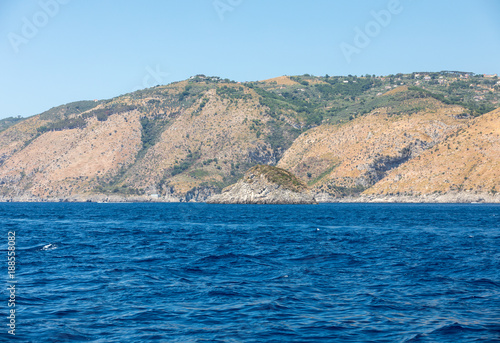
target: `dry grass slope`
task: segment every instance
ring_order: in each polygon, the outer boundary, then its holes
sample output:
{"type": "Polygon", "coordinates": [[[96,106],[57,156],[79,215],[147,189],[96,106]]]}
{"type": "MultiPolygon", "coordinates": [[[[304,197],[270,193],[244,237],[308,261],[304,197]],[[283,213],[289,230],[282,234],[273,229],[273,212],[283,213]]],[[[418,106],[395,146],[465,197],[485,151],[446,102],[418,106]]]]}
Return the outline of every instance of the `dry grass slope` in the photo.
{"type": "Polygon", "coordinates": [[[416,114],[408,114],[397,116],[391,116],[386,113],[384,108],[378,109],[369,114],[342,125],[323,125],[308,131],[301,135],[288,150],[277,166],[291,171],[303,180],[307,180],[314,190],[318,192],[325,192],[335,195],[347,195],[342,193],[353,191],[358,192],[371,186],[384,176],[386,172],[409,159],[414,158],[430,147],[444,140],[446,136],[456,131],[465,125],[467,120],[456,117],[463,111],[461,107],[444,105],[433,99],[415,100],[429,102],[433,105],[431,110],[422,111],[416,114]]]}
{"type": "Polygon", "coordinates": [[[391,171],[384,179],[364,193],[368,195],[384,195],[388,194],[415,195],[420,195],[436,193],[441,194],[460,191],[466,192],[493,193],[500,191],[500,110],[495,110],[476,119],[460,130],[450,136],[445,140],[416,158],[391,171]]]}
{"type": "Polygon", "coordinates": [[[288,171],[281,168],[265,165],[258,165],[253,167],[246,173],[244,178],[245,182],[252,183],[253,181],[253,177],[262,175],[270,182],[280,186],[286,189],[296,192],[301,192],[307,190],[306,184],[300,180],[288,171]]]}
{"type": "Polygon", "coordinates": [[[273,78],[265,80],[260,81],[262,82],[271,83],[276,82],[277,85],[294,85],[298,84],[297,82],[292,80],[287,76],[281,76],[279,77],[273,78]]]}

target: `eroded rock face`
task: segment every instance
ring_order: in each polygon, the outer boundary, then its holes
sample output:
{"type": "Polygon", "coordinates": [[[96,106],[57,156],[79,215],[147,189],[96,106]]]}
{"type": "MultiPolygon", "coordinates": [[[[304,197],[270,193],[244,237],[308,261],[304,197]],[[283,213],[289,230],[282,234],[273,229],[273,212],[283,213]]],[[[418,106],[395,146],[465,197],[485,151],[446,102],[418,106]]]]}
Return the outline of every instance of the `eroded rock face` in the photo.
{"type": "Polygon", "coordinates": [[[213,187],[197,187],[187,192],[187,193],[184,200],[186,202],[202,202],[204,201],[212,195],[216,193],[216,189],[213,187]]]}
{"type": "Polygon", "coordinates": [[[284,169],[268,166],[259,165],[252,168],[236,183],[224,189],[222,193],[211,197],[207,201],[207,203],[232,204],[316,204],[314,197],[309,191],[306,185],[292,174],[284,169]]]}

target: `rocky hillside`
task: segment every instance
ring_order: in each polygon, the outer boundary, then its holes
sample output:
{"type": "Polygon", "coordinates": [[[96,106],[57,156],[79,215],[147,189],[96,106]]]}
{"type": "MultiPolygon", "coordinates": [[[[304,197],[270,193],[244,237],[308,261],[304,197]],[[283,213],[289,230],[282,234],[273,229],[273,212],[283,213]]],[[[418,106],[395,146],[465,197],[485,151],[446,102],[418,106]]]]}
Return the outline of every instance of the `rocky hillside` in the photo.
{"type": "Polygon", "coordinates": [[[308,130],[297,139],[277,165],[291,171],[304,180],[317,192],[336,197],[357,194],[371,187],[385,177],[386,173],[404,163],[417,157],[423,152],[446,139],[448,135],[452,134],[468,123],[470,119],[464,113],[464,109],[460,106],[444,104],[433,98],[419,97],[419,93],[402,88],[392,91],[380,98],[384,100],[382,106],[365,115],[346,123],[334,125],[324,125],[308,130]],[[401,111],[402,107],[408,110],[401,111]]]}
{"type": "Polygon", "coordinates": [[[379,182],[364,193],[368,195],[438,196],[461,193],[461,197],[473,199],[476,194],[488,198],[498,193],[500,188],[500,110],[495,110],[471,121],[454,132],[445,140],[413,159],[392,170],[379,182]]]}
{"type": "Polygon", "coordinates": [[[224,189],[221,194],[217,194],[210,197],[207,201],[208,203],[229,204],[315,204],[316,202],[304,183],[289,172],[283,169],[271,166],[263,165],[257,165],[248,170],[242,178],[236,183],[224,189]]]}
{"type": "MultiPolygon", "coordinates": [[[[77,102],[60,106],[29,118],[10,118],[0,121],[0,201],[203,201],[240,179],[249,168],[260,164],[278,166],[295,174],[308,185],[320,200],[330,201],[349,196],[384,196],[401,193],[406,186],[396,186],[395,179],[413,184],[411,167],[419,168],[417,162],[428,155],[449,156],[439,150],[448,145],[471,152],[471,161],[485,155],[495,163],[495,144],[481,143],[481,150],[470,144],[480,144],[478,139],[460,139],[461,145],[452,141],[483,122],[490,125],[495,114],[485,114],[499,105],[500,91],[498,81],[477,75],[444,72],[437,73],[355,77],[284,76],[259,82],[239,83],[225,79],[200,75],[187,80],[143,90],[107,100],[77,102]]],[[[497,192],[499,175],[491,175],[490,182],[478,168],[478,173],[466,174],[467,181],[460,189],[458,181],[452,181],[449,188],[437,186],[439,177],[428,192],[497,192]]],[[[422,186],[406,189],[406,194],[423,194],[422,186]]],[[[454,159],[450,157],[449,167],[444,174],[447,178],[458,166],[452,166],[454,159]]],[[[484,127],[477,132],[488,132],[484,127]]],[[[483,169],[491,166],[488,161],[483,169]]]]}
{"type": "Polygon", "coordinates": [[[38,199],[65,198],[78,200],[106,196],[160,197],[169,196],[171,200],[189,200],[207,196],[234,182],[250,167],[258,163],[276,164],[282,154],[300,132],[292,126],[295,118],[278,122],[268,115],[259,103],[259,97],[251,88],[217,79],[199,78],[127,95],[80,109],[71,104],[57,108],[12,126],[0,133],[0,176],[1,194],[5,198],[38,199]],[[279,134],[279,142],[269,138],[279,134]]]}

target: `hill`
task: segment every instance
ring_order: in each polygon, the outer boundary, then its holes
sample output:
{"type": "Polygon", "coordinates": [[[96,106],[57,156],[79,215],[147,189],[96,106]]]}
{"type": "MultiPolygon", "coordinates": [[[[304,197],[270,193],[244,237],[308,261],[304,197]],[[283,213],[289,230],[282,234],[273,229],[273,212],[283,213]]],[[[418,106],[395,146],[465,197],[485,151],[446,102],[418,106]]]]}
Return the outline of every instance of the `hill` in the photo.
{"type": "Polygon", "coordinates": [[[447,139],[415,158],[393,170],[383,179],[365,192],[366,195],[413,196],[424,197],[446,201],[452,199],[449,195],[453,194],[466,200],[488,199],[500,192],[500,110],[495,110],[471,121],[465,126],[451,134],[447,139]]]}
{"type": "MultiPolygon", "coordinates": [[[[227,79],[198,75],[184,81],[142,90],[107,100],[77,102],[60,106],[29,118],[12,118],[0,122],[0,199],[31,201],[203,201],[240,179],[249,168],[261,164],[277,166],[293,173],[303,180],[325,201],[352,195],[365,194],[393,171],[449,139],[459,130],[466,128],[498,105],[500,94],[496,79],[486,79],[479,75],[458,75],[442,72],[385,76],[288,76],[257,82],[238,83],[227,79]]],[[[494,189],[479,181],[472,190],[494,189]]],[[[379,195],[391,192],[380,189],[379,195]]]]}
{"type": "Polygon", "coordinates": [[[236,183],[224,189],[221,194],[217,194],[210,197],[207,201],[208,203],[231,204],[315,204],[316,202],[313,197],[309,192],[305,184],[291,173],[283,169],[271,166],[263,165],[258,165],[249,169],[241,179],[236,183]]]}
{"type": "Polygon", "coordinates": [[[464,114],[464,108],[454,105],[446,105],[433,98],[420,98],[415,92],[402,88],[381,97],[379,106],[367,114],[354,119],[347,123],[334,125],[323,125],[307,131],[300,136],[287,151],[277,166],[291,171],[308,182],[316,192],[335,197],[359,194],[382,179],[388,171],[411,159],[416,158],[424,151],[443,141],[450,134],[455,132],[469,121],[468,116],[464,114]]]}

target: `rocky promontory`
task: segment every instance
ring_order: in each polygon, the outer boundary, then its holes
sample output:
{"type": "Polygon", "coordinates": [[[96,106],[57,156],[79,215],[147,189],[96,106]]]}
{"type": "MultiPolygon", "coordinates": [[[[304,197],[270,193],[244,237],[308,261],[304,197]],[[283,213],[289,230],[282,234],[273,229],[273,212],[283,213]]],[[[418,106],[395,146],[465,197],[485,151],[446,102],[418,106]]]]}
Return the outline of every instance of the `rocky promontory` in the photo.
{"type": "Polygon", "coordinates": [[[306,185],[291,173],[283,169],[266,165],[257,165],[248,170],[242,178],[236,183],[224,189],[221,194],[214,195],[207,200],[207,203],[224,204],[316,204],[314,197],[309,191],[306,185]]]}

